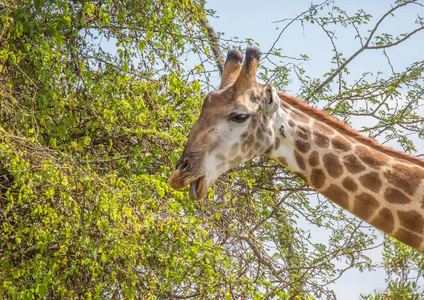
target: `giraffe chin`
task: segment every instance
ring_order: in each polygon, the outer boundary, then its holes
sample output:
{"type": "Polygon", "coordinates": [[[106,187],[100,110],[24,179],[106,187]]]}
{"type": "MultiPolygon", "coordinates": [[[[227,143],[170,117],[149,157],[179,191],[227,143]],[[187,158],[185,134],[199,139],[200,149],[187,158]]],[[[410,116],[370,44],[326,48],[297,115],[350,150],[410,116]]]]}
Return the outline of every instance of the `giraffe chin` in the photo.
{"type": "Polygon", "coordinates": [[[198,200],[202,198],[206,192],[207,187],[205,186],[206,182],[205,177],[203,176],[198,179],[194,181],[190,184],[189,191],[189,198],[193,200],[198,200]]]}

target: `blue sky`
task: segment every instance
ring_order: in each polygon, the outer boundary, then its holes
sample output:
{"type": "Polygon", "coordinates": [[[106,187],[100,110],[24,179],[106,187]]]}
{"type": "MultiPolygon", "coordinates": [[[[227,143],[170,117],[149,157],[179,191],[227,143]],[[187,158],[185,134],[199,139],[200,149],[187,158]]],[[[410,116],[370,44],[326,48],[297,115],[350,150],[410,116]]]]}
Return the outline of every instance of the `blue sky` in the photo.
{"type": "MultiPolygon", "coordinates": [[[[237,1],[214,0],[207,3],[206,7],[215,10],[217,18],[210,19],[211,25],[219,32],[224,32],[226,39],[236,36],[242,39],[249,38],[260,44],[260,48],[264,52],[268,51],[278,36],[283,25],[277,21],[295,17],[309,8],[312,2],[308,0],[291,1],[287,0],[278,0],[256,1],[251,0],[237,1]]],[[[312,77],[320,77],[330,69],[330,62],[333,54],[330,42],[323,32],[315,25],[306,24],[303,28],[298,24],[293,24],[283,35],[276,46],[282,48],[286,56],[297,56],[302,53],[310,56],[310,61],[304,64],[305,68],[312,77]]],[[[424,31],[397,47],[387,49],[388,54],[393,58],[391,62],[395,66],[395,71],[399,71],[412,61],[422,60],[422,49],[424,49],[424,31]]],[[[357,76],[365,72],[390,70],[386,59],[380,50],[368,50],[360,55],[353,63],[348,66],[352,72],[352,76],[357,76]]],[[[346,1],[337,0],[333,3],[351,14],[361,8],[374,16],[368,27],[369,28],[391,7],[392,1],[384,0],[366,0],[346,1]]],[[[398,11],[395,18],[389,18],[381,24],[379,32],[388,32],[394,34],[406,32],[413,27],[417,11],[407,7],[398,11]]],[[[347,58],[360,48],[359,40],[354,38],[355,32],[350,29],[338,28],[336,32],[338,38],[336,41],[339,49],[347,58]]],[[[298,83],[293,81],[293,93],[297,92],[298,83]]],[[[362,34],[366,35],[366,30],[362,29],[362,34]]],[[[317,4],[323,1],[315,2],[312,3],[317,4]]]]}
{"type": "MultiPolygon", "coordinates": [[[[282,24],[274,22],[281,20],[295,17],[310,7],[312,1],[308,0],[291,1],[287,0],[274,0],[260,1],[246,0],[240,1],[214,0],[207,2],[206,7],[216,11],[216,17],[209,20],[212,27],[218,32],[223,32],[227,39],[236,36],[241,39],[250,38],[259,44],[262,51],[267,52],[279,35],[282,24]]],[[[297,24],[290,27],[282,36],[277,45],[288,56],[299,56],[299,54],[307,54],[311,60],[302,64],[309,76],[320,78],[331,69],[332,46],[330,42],[323,32],[316,26],[308,25],[304,27],[297,24]]],[[[384,272],[361,273],[352,270],[345,273],[332,287],[336,292],[338,299],[359,299],[360,294],[368,294],[376,290],[381,290],[385,287],[384,280],[384,272]]],[[[386,50],[390,57],[390,62],[396,71],[400,71],[412,62],[424,59],[424,32],[420,32],[400,46],[386,50]]],[[[359,55],[348,67],[352,71],[349,77],[353,80],[366,72],[390,71],[390,66],[387,59],[380,50],[369,50],[359,55]]],[[[358,0],[354,1],[340,0],[333,3],[351,14],[361,8],[373,16],[368,29],[386,12],[390,9],[394,2],[385,0],[358,0]]],[[[407,32],[414,26],[414,21],[418,12],[417,9],[406,8],[399,11],[395,17],[390,17],[386,22],[382,23],[379,33],[386,32],[394,35],[407,32]]],[[[338,37],[336,41],[339,50],[347,58],[360,48],[360,44],[353,30],[340,28],[335,32],[338,37]]],[[[288,93],[295,95],[299,88],[300,84],[294,77],[287,88],[288,93]]],[[[381,259],[378,250],[370,255],[376,260],[381,259]]],[[[361,31],[364,36],[368,33],[366,27],[361,31]]],[[[353,128],[360,129],[360,125],[353,123],[353,128]]],[[[423,145],[423,141],[419,141],[419,145],[423,145]]],[[[424,9],[420,8],[423,15],[424,9]]],[[[323,1],[313,3],[318,4],[323,1]]]]}

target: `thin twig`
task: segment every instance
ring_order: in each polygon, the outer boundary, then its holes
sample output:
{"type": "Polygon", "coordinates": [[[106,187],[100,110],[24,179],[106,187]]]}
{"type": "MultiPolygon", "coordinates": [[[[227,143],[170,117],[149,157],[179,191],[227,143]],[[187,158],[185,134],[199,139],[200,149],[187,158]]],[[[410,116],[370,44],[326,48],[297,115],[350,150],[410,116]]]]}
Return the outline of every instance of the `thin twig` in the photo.
{"type": "Polygon", "coordinates": [[[219,47],[219,39],[213,28],[209,23],[206,18],[201,17],[199,18],[200,22],[207,31],[210,45],[215,56],[215,58],[220,74],[222,74],[224,66],[223,59],[223,55],[219,47]]]}
{"type": "Polygon", "coordinates": [[[393,14],[394,11],[406,5],[417,1],[416,0],[409,2],[405,2],[394,7],[384,14],[377,22],[373,29],[370,33],[364,45],[359,49],[341,65],[322,83],[310,93],[310,95],[304,100],[308,101],[316,94],[320,91],[338,75],[347,65],[361,53],[366,50],[373,49],[383,49],[391,47],[396,45],[404,41],[410,37],[414,34],[424,29],[424,26],[422,26],[409,33],[402,38],[393,43],[377,46],[369,46],[377,30],[381,24],[388,16],[393,14]]]}

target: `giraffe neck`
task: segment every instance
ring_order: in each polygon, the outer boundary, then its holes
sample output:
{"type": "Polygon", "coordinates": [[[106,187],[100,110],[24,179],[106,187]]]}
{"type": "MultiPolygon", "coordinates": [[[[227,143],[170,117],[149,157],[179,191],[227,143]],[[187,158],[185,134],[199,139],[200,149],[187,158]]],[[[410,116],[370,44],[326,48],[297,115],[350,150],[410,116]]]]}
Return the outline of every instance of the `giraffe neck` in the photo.
{"type": "Polygon", "coordinates": [[[356,133],[319,112],[314,112],[312,108],[307,107],[303,104],[293,105],[296,100],[280,93],[282,99],[281,106],[274,121],[276,138],[274,146],[267,155],[271,158],[279,162],[298,175],[319,192],[348,211],[386,233],[424,253],[424,162],[417,159],[384,147],[356,133]]]}

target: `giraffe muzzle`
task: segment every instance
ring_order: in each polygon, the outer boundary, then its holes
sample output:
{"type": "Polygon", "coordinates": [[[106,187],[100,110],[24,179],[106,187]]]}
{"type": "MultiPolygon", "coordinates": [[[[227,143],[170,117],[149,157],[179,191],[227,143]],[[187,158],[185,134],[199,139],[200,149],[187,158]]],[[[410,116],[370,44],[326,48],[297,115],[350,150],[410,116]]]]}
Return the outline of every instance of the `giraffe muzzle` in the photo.
{"type": "Polygon", "coordinates": [[[189,185],[189,197],[193,200],[197,200],[203,197],[207,190],[207,186],[206,179],[201,170],[203,168],[199,168],[199,161],[192,157],[183,156],[178,162],[174,171],[170,179],[170,186],[174,189],[181,189],[189,185]]]}
{"type": "Polygon", "coordinates": [[[205,175],[197,178],[192,178],[188,179],[181,176],[181,171],[179,170],[175,170],[170,180],[170,184],[173,189],[181,189],[188,185],[189,185],[189,198],[193,200],[197,200],[203,197],[206,193],[208,187],[207,186],[205,175]]]}

